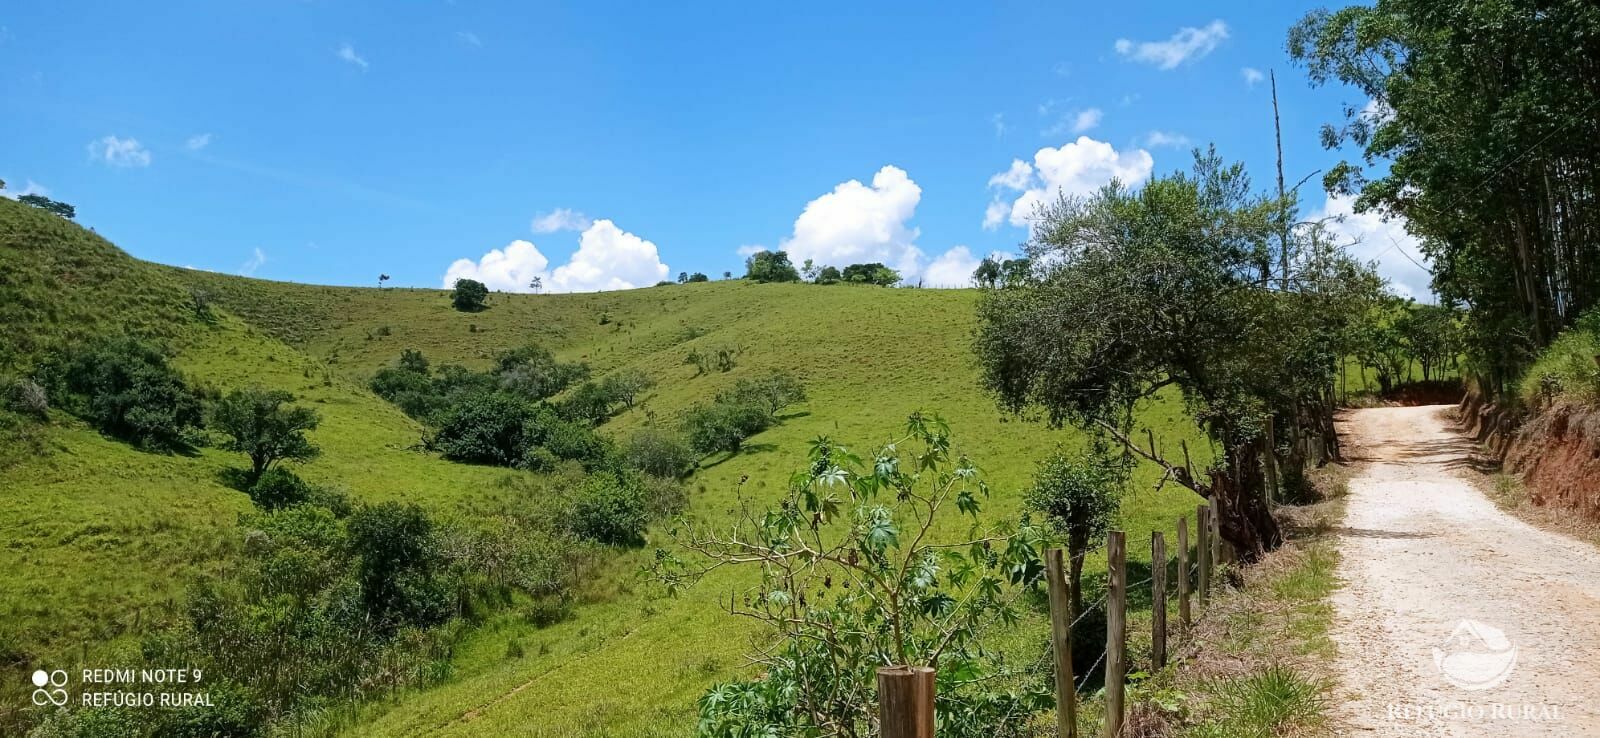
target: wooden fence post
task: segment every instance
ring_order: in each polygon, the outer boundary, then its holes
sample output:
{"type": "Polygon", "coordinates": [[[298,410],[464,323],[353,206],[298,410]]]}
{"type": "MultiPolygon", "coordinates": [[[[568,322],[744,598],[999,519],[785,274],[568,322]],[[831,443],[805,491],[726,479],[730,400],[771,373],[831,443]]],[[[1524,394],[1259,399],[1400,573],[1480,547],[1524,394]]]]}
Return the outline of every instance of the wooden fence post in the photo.
{"type": "Polygon", "coordinates": [[[1052,642],[1054,656],[1056,684],[1057,738],[1077,738],[1075,680],[1072,667],[1072,643],[1071,626],[1076,614],[1072,612],[1062,548],[1050,548],[1046,558],[1052,642]]]}
{"type": "Polygon", "coordinates": [[[880,709],[880,738],[934,738],[934,696],[935,670],[930,667],[894,666],[877,668],[877,675],[880,709]]]}
{"type": "Polygon", "coordinates": [[[1209,537],[1210,545],[1210,562],[1212,567],[1219,566],[1223,563],[1221,553],[1220,516],[1217,499],[1214,494],[1209,501],[1209,506],[1211,529],[1209,537]]]}
{"type": "Polygon", "coordinates": [[[1107,649],[1105,679],[1105,738],[1120,738],[1124,717],[1124,692],[1126,671],[1125,642],[1126,586],[1125,537],[1123,531],[1110,531],[1108,535],[1107,550],[1109,577],[1107,601],[1107,649]]]}
{"type": "Polygon", "coordinates": [[[1166,647],[1167,640],[1166,566],[1167,562],[1164,535],[1161,531],[1152,531],[1152,538],[1152,660],[1156,669],[1164,667],[1167,661],[1166,647]]]}
{"type": "Polygon", "coordinates": [[[1210,592],[1211,570],[1211,549],[1210,540],[1212,528],[1210,520],[1210,508],[1205,505],[1197,506],[1197,543],[1198,569],[1198,599],[1202,608],[1207,606],[1210,592]]]}
{"type": "Polygon", "coordinates": [[[1178,576],[1177,580],[1180,622],[1186,627],[1191,624],[1190,595],[1190,583],[1188,545],[1188,525],[1185,517],[1180,517],[1178,521],[1177,534],[1177,566],[1178,576]]]}

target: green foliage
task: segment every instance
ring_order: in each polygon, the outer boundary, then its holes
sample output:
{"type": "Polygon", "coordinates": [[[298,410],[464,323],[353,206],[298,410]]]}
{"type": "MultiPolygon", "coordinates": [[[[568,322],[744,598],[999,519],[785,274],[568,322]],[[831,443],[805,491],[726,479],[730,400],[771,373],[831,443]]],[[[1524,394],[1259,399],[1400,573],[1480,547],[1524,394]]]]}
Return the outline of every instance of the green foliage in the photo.
{"type": "Polygon", "coordinates": [[[1058,451],[1040,463],[1033,482],[1025,497],[1027,507],[1041,514],[1054,530],[1066,540],[1069,557],[1069,579],[1074,612],[1083,613],[1081,577],[1084,556],[1093,543],[1105,535],[1118,514],[1133,460],[1124,455],[1113,456],[1102,448],[1091,453],[1074,457],[1058,451]]]}
{"type": "Polygon", "coordinates": [[[536,411],[523,399],[506,392],[490,392],[467,395],[441,413],[432,443],[448,460],[509,466],[520,460],[525,452],[525,427],[536,411]]]}
{"type": "Polygon", "coordinates": [[[766,669],[762,679],[719,684],[700,698],[699,736],[870,735],[876,712],[875,670],[882,665],[938,665],[937,712],[942,736],[1026,736],[1033,714],[1051,703],[1043,675],[1007,668],[981,646],[985,628],[1016,623],[1019,598],[1032,588],[1041,573],[1038,532],[1029,528],[982,530],[978,524],[979,500],[989,492],[971,462],[953,448],[947,427],[939,418],[913,415],[905,438],[882,447],[868,463],[823,437],[813,442],[807,467],[796,472],[782,502],[762,510],[746,510],[731,530],[692,529],[678,539],[696,558],[692,565],[665,553],[658,558],[656,574],[674,590],[719,566],[744,564],[759,569],[762,581],[745,591],[736,612],[771,624],[779,642],[753,657],[766,669]],[[972,520],[971,539],[936,544],[926,535],[950,505],[972,520]]]}
{"type": "Polygon", "coordinates": [[[572,504],[572,529],[581,537],[604,544],[633,546],[643,544],[643,532],[650,519],[648,502],[642,480],[635,475],[622,473],[602,473],[590,475],[582,484],[572,504]]]}
{"type": "Polygon", "coordinates": [[[745,278],[758,282],[790,282],[799,281],[800,276],[785,251],[760,251],[748,257],[746,261],[747,272],[745,278]]]}
{"type": "Polygon", "coordinates": [[[630,410],[634,407],[636,401],[640,395],[655,386],[655,382],[645,372],[635,369],[623,369],[609,375],[602,381],[602,387],[607,395],[616,401],[620,401],[630,410]]]}
{"type": "Polygon", "coordinates": [[[1521,381],[1520,397],[1531,406],[1538,407],[1562,400],[1588,405],[1600,404],[1600,313],[1600,312],[1598,308],[1585,315],[1576,326],[1562,333],[1553,343],[1540,353],[1521,381]]]}
{"type": "Polygon", "coordinates": [[[694,365],[696,369],[696,376],[715,372],[724,373],[732,370],[737,364],[737,357],[740,351],[737,347],[723,346],[709,346],[711,347],[692,348],[686,356],[684,363],[694,365]]]}
{"type": "Polygon", "coordinates": [[[698,453],[705,455],[718,452],[737,453],[747,439],[771,426],[773,422],[772,416],[761,406],[745,403],[713,402],[694,406],[685,413],[682,424],[691,447],[698,453]]]}
{"type": "Polygon", "coordinates": [[[1320,725],[1326,705],[1325,687],[1288,667],[1273,665],[1263,670],[1240,677],[1219,677],[1207,686],[1214,717],[1195,731],[1196,735],[1236,738],[1269,738],[1320,725]]]}
{"type": "Polygon", "coordinates": [[[843,277],[839,269],[832,266],[823,266],[818,272],[816,276],[813,280],[816,284],[823,285],[835,284],[842,281],[843,277]]]}
{"type": "Polygon", "coordinates": [[[170,367],[164,354],[148,344],[129,338],[106,338],[93,341],[50,359],[39,372],[57,405],[87,421],[106,434],[149,449],[175,450],[187,447],[187,434],[203,423],[200,399],[187,387],[178,372],[170,367]]]}
{"type": "Polygon", "coordinates": [[[18,202],[38,208],[69,220],[75,218],[75,208],[69,204],[51,199],[45,196],[34,194],[26,194],[17,198],[18,202]]]}
{"type": "Polygon", "coordinates": [[[671,479],[681,478],[690,472],[696,461],[696,454],[689,444],[680,434],[663,429],[647,427],[632,434],[623,446],[622,457],[629,466],[654,476],[671,479]]]}
{"type": "Polygon", "coordinates": [[[901,278],[900,274],[881,263],[874,262],[853,264],[846,266],[840,276],[843,281],[853,283],[872,284],[882,286],[891,286],[899,282],[901,278]]]}
{"type": "Polygon", "coordinates": [[[360,508],[350,517],[347,524],[349,549],[357,562],[356,574],[363,611],[381,629],[391,632],[403,626],[431,626],[443,622],[450,614],[447,590],[434,574],[442,562],[436,543],[433,523],[419,506],[389,502],[360,508]]]}
{"type": "Polygon", "coordinates": [[[561,413],[567,419],[593,426],[598,425],[612,416],[614,407],[620,402],[617,386],[611,383],[601,382],[586,382],[570,392],[558,405],[561,413]]]}
{"type": "Polygon", "coordinates": [[[775,422],[779,413],[788,407],[806,400],[806,392],[803,384],[791,374],[781,371],[774,371],[759,376],[741,379],[730,389],[720,393],[715,397],[716,402],[731,405],[751,405],[761,408],[775,422]]]}
{"type": "Polygon", "coordinates": [[[458,311],[467,312],[480,312],[487,307],[488,288],[482,282],[465,278],[455,280],[451,297],[453,307],[458,311]]]}
{"type": "Polygon", "coordinates": [[[587,364],[559,362],[550,351],[536,344],[529,343],[515,349],[503,352],[496,356],[492,374],[501,387],[531,400],[541,400],[554,396],[576,383],[588,378],[590,370],[587,364]]]}
{"type": "Polygon", "coordinates": [[[279,467],[267,470],[249,487],[248,494],[257,506],[266,510],[273,510],[303,503],[311,499],[314,488],[289,470],[279,467]]]}
{"type": "Polygon", "coordinates": [[[692,283],[708,282],[709,278],[705,273],[699,272],[694,272],[688,276],[687,282],[692,283]]]}
{"type": "Polygon", "coordinates": [[[227,450],[245,453],[251,460],[251,480],[257,480],[276,463],[286,460],[304,462],[315,458],[321,451],[303,435],[319,425],[319,416],[313,409],[297,406],[284,406],[295,398],[289,393],[281,390],[251,389],[233,391],[216,403],[211,412],[212,427],[230,436],[225,446],[227,450]]]}
{"type": "Polygon", "coordinates": [[[1593,77],[1593,39],[1600,35],[1600,15],[1588,1],[1517,0],[1487,3],[1468,0],[1381,0],[1375,3],[1309,12],[1289,33],[1288,50],[1306,68],[1314,85],[1336,82],[1351,86],[1379,112],[1348,106],[1342,119],[1323,128],[1323,143],[1331,149],[1348,144],[1359,151],[1359,160],[1340,162],[1323,179],[1330,192],[1357,196],[1356,210],[1402,216],[1430,261],[1434,287],[1444,303],[1469,305],[1463,345],[1482,387],[1495,394],[1509,387],[1543,346],[1600,300],[1600,273],[1591,267],[1600,256],[1600,204],[1592,194],[1600,164],[1600,87],[1573,82],[1593,77]]]}
{"type": "Polygon", "coordinates": [[[972,276],[974,283],[981,287],[988,288],[994,288],[1000,281],[1002,273],[1000,262],[992,256],[986,256],[975,270],[972,276]]]}

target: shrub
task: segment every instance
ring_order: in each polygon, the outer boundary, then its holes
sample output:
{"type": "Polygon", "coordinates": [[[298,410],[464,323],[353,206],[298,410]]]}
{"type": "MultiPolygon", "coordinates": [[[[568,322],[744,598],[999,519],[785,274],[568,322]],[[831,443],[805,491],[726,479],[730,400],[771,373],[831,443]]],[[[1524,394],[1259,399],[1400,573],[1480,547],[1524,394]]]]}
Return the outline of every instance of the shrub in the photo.
{"type": "Polygon", "coordinates": [[[40,384],[28,379],[18,379],[11,384],[7,399],[7,405],[14,411],[42,420],[47,417],[49,408],[48,396],[46,391],[40,384]]]}
{"type": "Polygon", "coordinates": [[[709,281],[709,277],[705,274],[700,272],[696,272],[688,276],[687,282],[692,283],[706,282],[709,281]]]}
{"type": "Polygon", "coordinates": [[[560,403],[561,414],[568,419],[596,426],[612,416],[612,408],[619,400],[614,394],[614,388],[603,383],[586,382],[575,390],[560,403]]]}
{"type": "Polygon", "coordinates": [[[274,468],[263,473],[249,488],[248,495],[257,506],[267,510],[274,510],[302,503],[310,500],[313,494],[313,487],[288,470],[281,468],[274,468]]]}
{"type": "Polygon", "coordinates": [[[576,382],[582,381],[590,375],[589,367],[582,363],[565,363],[557,361],[551,352],[535,344],[530,344],[497,354],[492,374],[501,388],[534,400],[549,398],[561,392],[576,382]]]}
{"type": "Polygon", "coordinates": [[[1083,612],[1081,578],[1084,557],[1091,543],[1105,534],[1118,512],[1129,469],[1128,459],[1098,450],[1086,456],[1070,456],[1058,451],[1039,464],[1032,487],[1026,493],[1026,504],[1029,509],[1042,513],[1053,528],[1066,539],[1069,556],[1069,583],[1075,612],[1083,612]]]}
{"type": "Polygon", "coordinates": [[[475,394],[459,399],[441,414],[439,426],[433,437],[433,443],[447,459],[459,461],[510,466],[523,458],[525,441],[524,425],[533,415],[533,409],[521,399],[506,393],[497,392],[475,394]]]}
{"type": "Polygon", "coordinates": [[[735,404],[723,402],[715,402],[710,404],[695,406],[686,413],[683,424],[691,446],[696,452],[703,455],[721,451],[735,453],[740,450],[745,440],[771,426],[771,416],[761,407],[751,404],[735,404]]]}
{"type": "Polygon", "coordinates": [[[816,284],[824,285],[835,284],[842,281],[842,275],[838,268],[831,266],[823,266],[819,272],[815,280],[816,284]]]}
{"type": "Polygon", "coordinates": [[[404,625],[426,627],[443,622],[450,613],[448,593],[434,575],[440,563],[432,521],[418,505],[389,502],[362,508],[354,513],[347,524],[348,549],[357,560],[357,572],[363,608],[379,627],[391,631],[404,625]]]}
{"type": "Polygon", "coordinates": [[[842,281],[853,283],[875,284],[881,286],[891,286],[900,281],[902,275],[880,263],[859,263],[846,266],[841,275],[842,281]]]}
{"type": "Polygon", "coordinates": [[[653,476],[672,479],[680,478],[691,470],[696,460],[694,452],[687,441],[679,434],[662,429],[646,428],[631,434],[624,447],[623,458],[628,465],[653,476]]]}
{"type": "Polygon", "coordinates": [[[655,385],[654,381],[642,371],[635,369],[623,369],[608,375],[601,384],[613,401],[621,401],[630,411],[634,406],[638,396],[655,385]]]}
{"type": "Polygon", "coordinates": [[[487,304],[488,288],[481,282],[472,279],[460,278],[454,283],[452,294],[452,304],[458,311],[469,312],[478,312],[486,308],[487,304]]]}
{"type": "Polygon", "coordinates": [[[59,406],[91,423],[104,433],[147,448],[170,450],[184,447],[187,434],[202,423],[201,402],[157,349],[132,338],[99,339],[49,361],[43,371],[51,396],[59,406]]]}
{"type": "Polygon", "coordinates": [[[542,413],[538,435],[530,437],[530,443],[536,443],[545,447],[558,459],[579,461],[588,470],[604,468],[610,463],[613,451],[609,440],[598,434],[585,424],[568,421],[555,417],[553,413],[542,413]]]}
{"type": "Polygon", "coordinates": [[[589,476],[578,490],[571,508],[572,530],[583,538],[610,545],[637,545],[643,543],[643,533],[649,520],[649,507],[643,484],[639,478],[630,474],[601,473],[589,476]]]}

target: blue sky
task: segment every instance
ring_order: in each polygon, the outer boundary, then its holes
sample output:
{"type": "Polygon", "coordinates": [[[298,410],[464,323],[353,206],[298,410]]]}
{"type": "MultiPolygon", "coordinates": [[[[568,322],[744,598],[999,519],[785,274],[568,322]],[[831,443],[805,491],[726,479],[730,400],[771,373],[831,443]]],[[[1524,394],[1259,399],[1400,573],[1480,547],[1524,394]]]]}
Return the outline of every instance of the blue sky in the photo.
{"type": "MultiPolygon", "coordinates": [[[[1312,5],[1293,3],[977,3],[936,9],[925,3],[696,3],[497,4],[473,2],[28,3],[0,15],[0,167],[11,196],[33,189],[79,206],[79,219],[142,259],[307,283],[372,285],[381,271],[399,285],[440,286],[450,276],[476,276],[501,289],[524,289],[535,274],[548,292],[641,286],[688,271],[741,273],[744,252],[777,247],[824,262],[884,261],[929,284],[958,283],[984,253],[1013,250],[1028,235],[1023,216],[1033,200],[1097,185],[1113,174],[1134,179],[1187,166],[1189,146],[1214,142],[1224,156],[1245,161],[1260,188],[1273,184],[1272,122],[1268,86],[1243,70],[1277,70],[1290,180],[1338,161],[1318,144],[1317,127],[1366,102],[1347,89],[1311,89],[1283,51],[1286,29],[1312,5]]],[[[1343,226],[1405,291],[1425,290],[1426,276],[1399,253],[1416,249],[1397,224],[1359,216],[1343,226]]],[[[1348,203],[1329,202],[1313,180],[1303,202],[1307,214],[1348,210],[1348,203]]]]}

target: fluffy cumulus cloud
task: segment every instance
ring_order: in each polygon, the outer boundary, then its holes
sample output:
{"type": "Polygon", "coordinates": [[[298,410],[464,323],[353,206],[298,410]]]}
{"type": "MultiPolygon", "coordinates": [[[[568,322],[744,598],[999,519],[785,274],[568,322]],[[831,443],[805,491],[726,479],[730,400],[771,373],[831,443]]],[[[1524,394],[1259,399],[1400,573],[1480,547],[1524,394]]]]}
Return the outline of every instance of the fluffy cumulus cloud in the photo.
{"type": "Polygon", "coordinates": [[[1039,206],[1053,201],[1061,195],[1088,195],[1115,178],[1128,185],[1139,185],[1151,175],[1154,159],[1147,150],[1139,149],[1119,152],[1111,144],[1083,136],[1074,141],[1055,148],[1045,147],[1035,153],[1032,163],[1015,160],[1006,171],[991,177],[989,184],[995,193],[985,213],[984,228],[992,230],[1007,222],[1014,226],[1026,227],[1039,206]]]}
{"type": "Polygon", "coordinates": [[[920,200],[921,189],[903,169],[890,165],[880,168],[869,185],[853,179],[838,185],[830,192],[809,202],[795,221],[792,236],[782,242],[779,248],[788,252],[793,262],[799,265],[809,258],[820,264],[843,266],[854,263],[881,262],[906,274],[918,265],[923,253],[914,245],[920,231],[908,224],[920,200]]]}
{"type": "Polygon", "coordinates": [[[582,292],[625,289],[652,285],[666,278],[670,268],[660,260],[659,251],[654,243],[619,228],[612,221],[602,219],[589,224],[580,236],[578,248],[567,262],[550,270],[551,262],[532,242],[517,239],[502,249],[493,249],[477,260],[461,258],[449,265],[442,284],[449,288],[459,278],[476,279],[494,290],[510,292],[531,292],[536,278],[545,292],[582,292]]]}
{"type": "Polygon", "coordinates": [[[935,287],[965,282],[976,262],[964,246],[952,248],[931,261],[916,243],[921,231],[909,223],[921,198],[921,189],[903,169],[887,164],[879,170],[868,185],[853,179],[840,184],[807,204],[795,222],[791,236],[781,241],[778,248],[787,252],[797,266],[810,259],[816,264],[843,267],[856,263],[882,263],[899,272],[904,282],[910,284],[922,282],[935,287]],[[958,280],[957,273],[969,260],[972,265],[958,280]]]}
{"type": "Polygon", "coordinates": [[[1360,261],[1376,263],[1379,274],[1389,281],[1391,287],[1396,293],[1432,303],[1433,297],[1430,285],[1431,276],[1424,266],[1426,262],[1417,239],[1406,231],[1404,218],[1396,216],[1385,220],[1382,214],[1372,211],[1357,214],[1354,210],[1354,196],[1329,196],[1320,210],[1311,214],[1311,220],[1324,220],[1336,239],[1349,245],[1351,254],[1360,261]]]}
{"type": "Polygon", "coordinates": [[[87,148],[91,159],[113,166],[122,167],[148,167],[152,160],[151,154],[136,138],[120,138],[111,134],[89,144],[87,148]]]}
{"type": "Polygon", "coordinates": [[[1229,29],[1223,21],[1215,20],[1201,28],[1185,27],[1166,40],[1137,42],[1125,38],[1117,40],[1114,47],[1119,55],[1132,60],[1153,65],[1162,70],[1169,70],[1203,57],[1215,50],[1220,43],[1229,37],[1229,29]]]}
{"type": "Polygon", "coordinates": [[[965,287],[972,286],[972,276],[980,262],[980,257],[975,256],[967,246],[957,246],[950,249],[929,263],[921,275],[921,280],[927,287],[965,287]]]}
{"type": "Polygon", "coordinates": [[[582,231],[588,229],[594,222],[581,212],[566,208],[556,208],[550,212],[537,215],[532,221],[531,227],[534,232],[542,234],[563,231],[582,231]]]}

